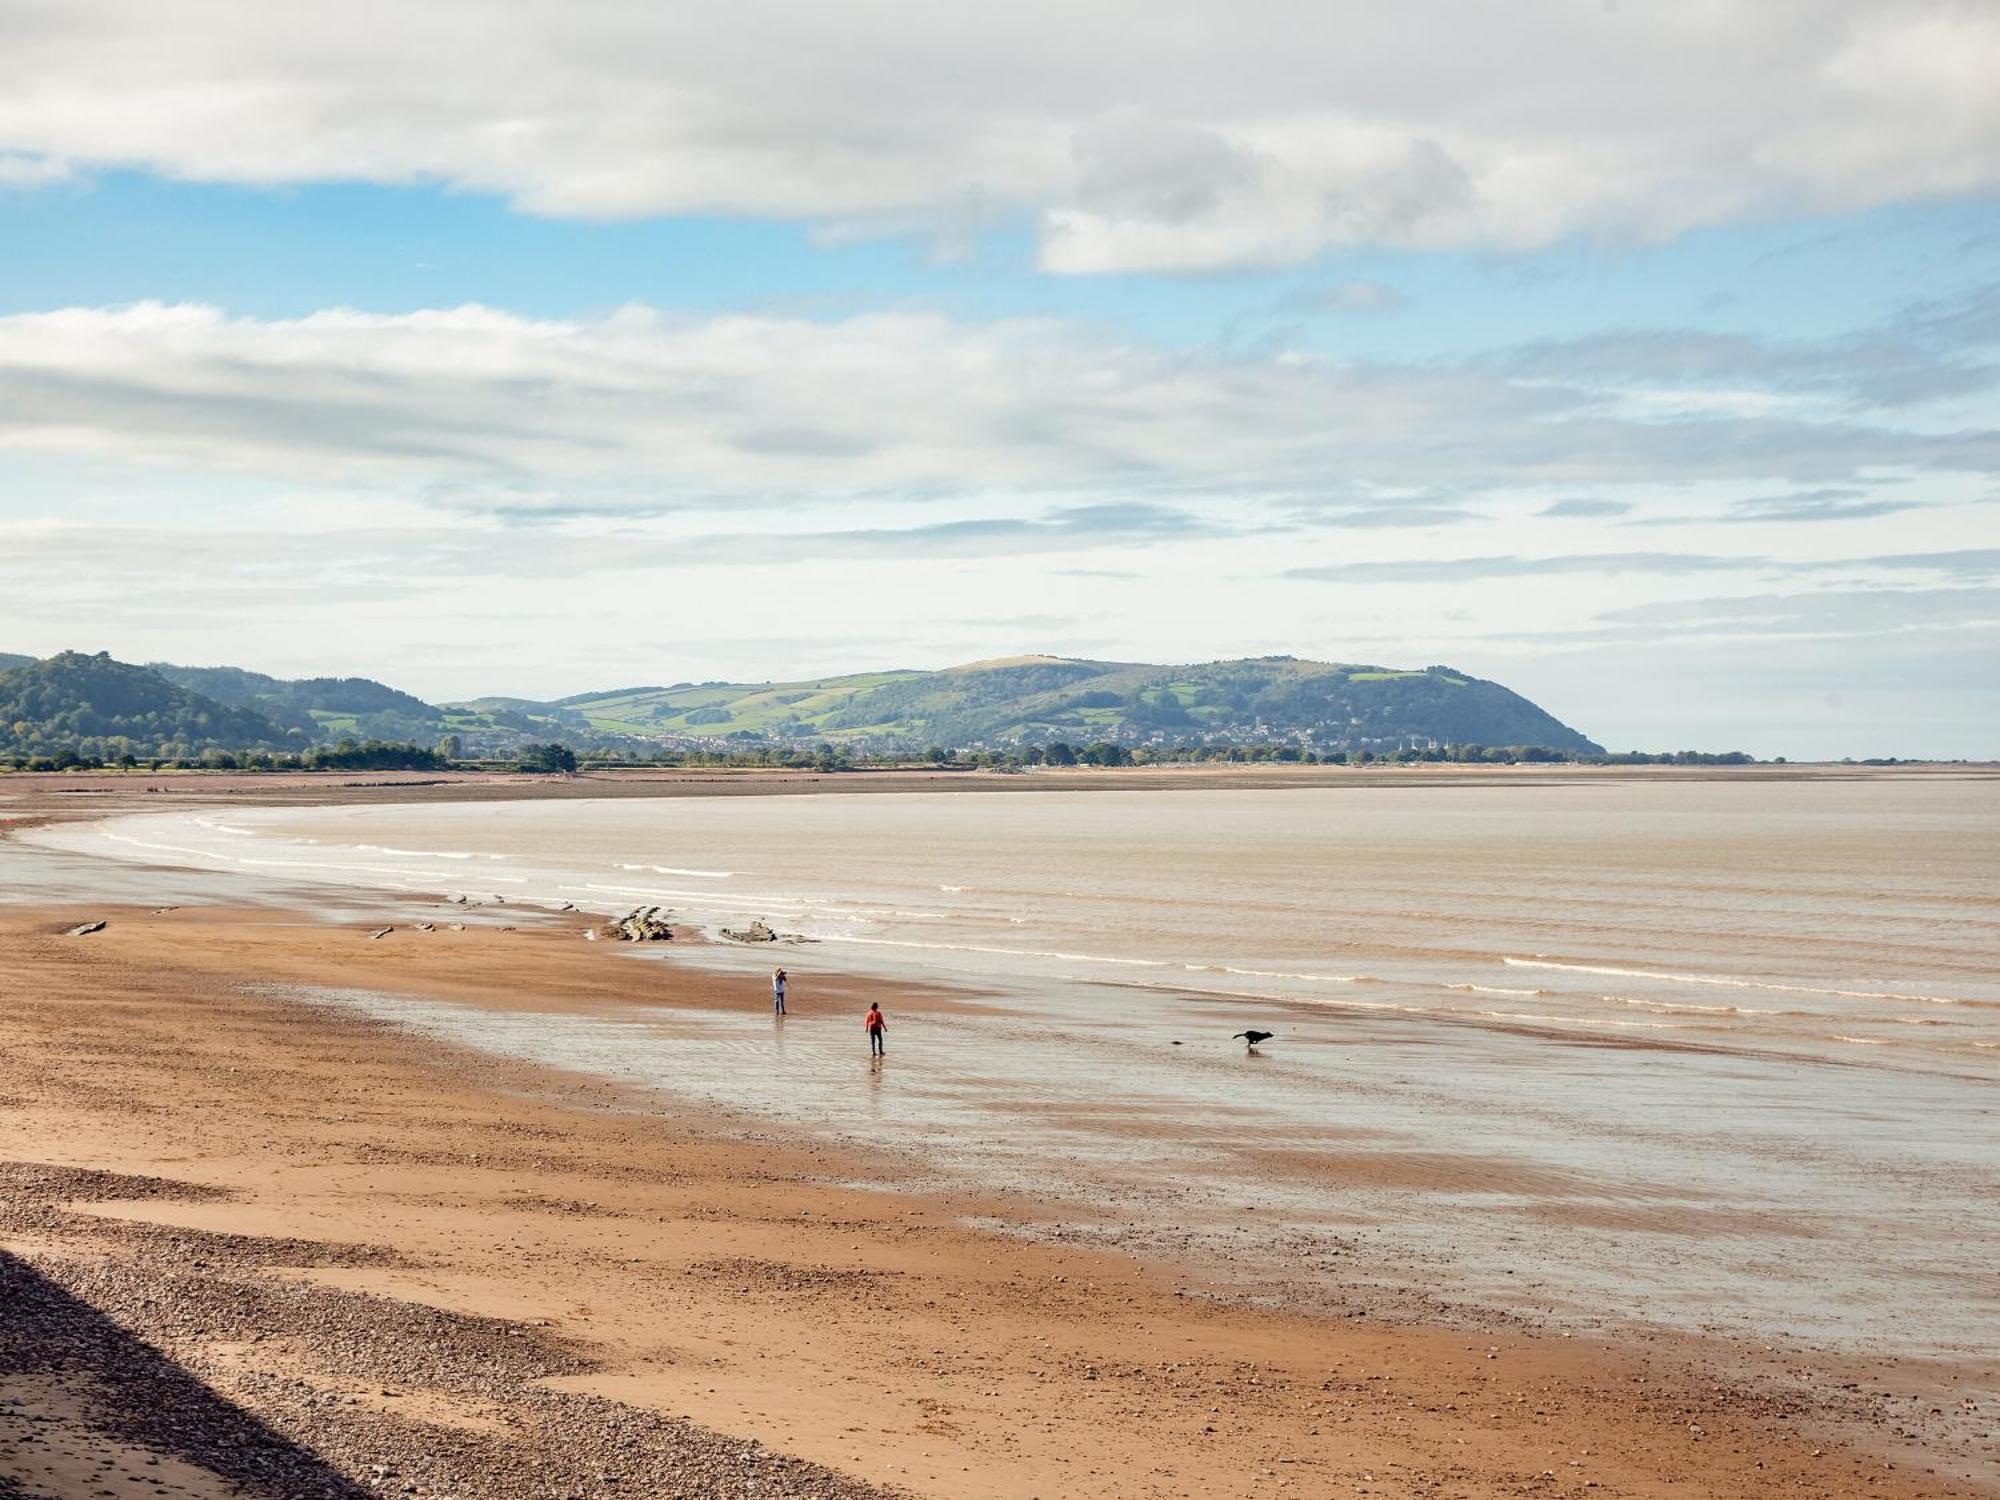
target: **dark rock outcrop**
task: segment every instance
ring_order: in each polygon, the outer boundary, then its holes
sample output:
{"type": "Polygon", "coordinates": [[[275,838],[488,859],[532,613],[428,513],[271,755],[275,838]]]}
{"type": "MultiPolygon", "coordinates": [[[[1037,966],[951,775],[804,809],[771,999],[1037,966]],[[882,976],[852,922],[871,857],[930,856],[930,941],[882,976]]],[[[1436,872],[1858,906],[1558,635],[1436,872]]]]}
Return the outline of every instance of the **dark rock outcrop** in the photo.
{"type": "Polygon", "coordinates": [[[671,941],[674,935],[669,920],[671,914],[661,906],[639,907],[623,917],[607,923],[601,929],[605,937],[634,942],[658,942],[671,941]]]}

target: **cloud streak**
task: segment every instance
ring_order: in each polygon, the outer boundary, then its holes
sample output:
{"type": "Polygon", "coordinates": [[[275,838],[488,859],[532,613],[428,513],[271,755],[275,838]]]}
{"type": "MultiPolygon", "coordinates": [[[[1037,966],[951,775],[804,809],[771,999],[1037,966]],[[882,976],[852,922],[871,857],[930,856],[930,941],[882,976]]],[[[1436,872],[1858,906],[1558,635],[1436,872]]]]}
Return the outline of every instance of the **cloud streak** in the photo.
{"type": "Polygon", "coordinates": [[[1334,563],[1290,568],[1280,576],[1295,580],[1342,583],[1449,583],[1473,580],[1642,574],[1663,577],[1738,571],[1801,574],[1834,574],[1860,571],[1933,572],[1950,578],[1985,578],[2000,573],[2000,549],[1967,549],[1959,551],[1878,555],[1817,560],[1783,559],[1766,556],[1641,551],[1541,556],[1500,555],[1334,563]]]}
{"type": "Polygon", "coordinates": [[[1528,557],[1507,555],[1352,562],[1297,567],[1285,571],[1281,576],[1296,580],[1345,583],[1442,583],[1474,579],[1552,577],[1575,575],[1612,575],[1633,573],[1671,575],[1761,567],[1762,559],[1659,552],[1625,552],[1528,557]]]}
{"type": "Polygon", "coordinates": [[[1542,517],[1564,519],[1600,518],[1620,516],[1629,513],[1633,507],[1626,502],[1589,498],[1568,498],[1547,504],[1539,513],[1542,517]]]}
{"type": "Polygon", "coordinates": [[[1060,508],[1038,517],[985,517],[912,526],[789,533],[736,533],[693,537],[679,554],[682,563],[740,562],[747,557],[764,564],[837,558],[943,559],[1030,555],[1249,535],[1258,528],[1221,524],[1179,509],[1146,504],[1123,503],[1060,508]]]}
{"type": "MultiPolygon", "coordinates": [[[[1811,416],[1739,402],[1661,417],[1594,383],[1589,365],[1562,376],[1543,350],[1455,364],[1351,364],[1281,352],[1257,356],[1175,352],[1047,318],[967,323],[928,313],[877,313],[830,321],[746,315],[688,318],[634,305],[594,319],[533,319],[478,305],[388,315],[334,309],[295,319],[236,318],[210,306],[146,304],[0,316],[0,450],[146,469],[424,492],[448,508],[536,515],[658,513],[718,502],[778,507],[865,497],[967,501],[1032,495],[1048,503],[1251,501],[1323,509],[1328,523],[1360,528],[1466,523],[1478,516],[1454,500],[1397,499],[1529,487],[1727,483],[1799,487],[1753,518],[1804,519],[1887,514],[1870,493],[1885,474],[2000,474],[2000,433],[1980,428],[1909,425],[1863,409],[1811,416]]],[[[1609,515],[1603,500],[1550,506],[1554,516],[1609,515]]]]}
{"type": "Polygon", "coordinates": [[[1826,488],[1796,494],[1753,497],[1736,503],[1722,519],[1732,522],[1771,522],[1802,523],[1862,519],[1894,514],[1919,508],[1919,502],[1882,497],[1872,497],[1865,492],[1851,489],[1826,488]]]}

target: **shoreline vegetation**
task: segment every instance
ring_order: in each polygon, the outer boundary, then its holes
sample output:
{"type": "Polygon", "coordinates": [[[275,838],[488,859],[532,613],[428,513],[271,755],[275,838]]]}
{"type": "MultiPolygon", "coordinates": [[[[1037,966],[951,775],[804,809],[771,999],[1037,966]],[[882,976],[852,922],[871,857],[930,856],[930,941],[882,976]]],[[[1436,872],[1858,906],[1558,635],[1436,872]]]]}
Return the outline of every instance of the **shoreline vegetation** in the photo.
{"type": "Polygon", "coordinates": [[[662,751],[646,757],[579,752],[559,742],[527,747],[517,755],[494,758],[450,756],[440,750],[407,743],[343,741],[301,752],[209,751],[193,757],[86,756],[67,750],[55,755],[0,755],[0,775],[88,772],[143,774],[172,773],[312,774],[375,770],[534,775],[675,770],[809,771],[827,774],[897,772],[1004,772],[1140,768],[1191,771],[1245,767],[1295,768],[1558,767],[1613,770],[1640,767],[1759,768],[1976,768],[2000,762],[1916,757],[1850,757],[1817,761],[1756,758],[1744,752],[1558,752],[1535,746],[1456,746],[1449,749],[1321,756],[1289,745],[1133,749],[1102,742],[1073,747],[1066,742],[999,750],[852,753],[834,746],[723,751],[662,751]]]}
{"type": "MultiPolygon", "coordinates": [[[[1018,770],[1032,768],[1243,765],[1410,766],[1427,765],[1734,766],[1790,764],[1784,756],[1762,762],[1742,751],[1610,752],[1592,754],[1530,746],[1465,745],[1379,754],[1365,750],[1330,756],[1281,744],[1216,747],[1179,746],[1136,749],[1103,741],[1074,746],[1065,741],[1000,750],[958,750],[936,747],[919,752],[856,753],[833,745],[729,751],[667,750],[647,755],[580,752],[561,742],[527,746],[515,756],[488,758],[452,756],[439,749],[409,743],[343,741],[301,752],[208,750],[197,756],[84,755],[70,749],[49,755],[0,757],[0,773],[80,770],[302,772],[369,770],[463,770],[484,772],[565,773],[587,770],[714,768],[815,770],[826,773],[887,770],[1018,770]]],[[[1962,761],[1874,758],[1826,763],[1870,766],[1967,763],[1962,761]]]]}
{"type": "MultiPolygon", "coordinates": [[[[1678,1335],[1567,1338],[1496,1316],[1415,1322],[1369,1286],[1340,1284],[1340,1313],[1272,1305],[1221,1265],[1078,1246],[1040,1204],[975,1190],[899,1191],[893,1156],[450,1045],[309,1001],[309,988],[359,988],[487,1008],[608,1013],[633,1004],[768,1012],[767,981],[575,941],[581,915],[437,932],[421,947],[367,941],[382,916],[346,890],[339,918],[284,906],[79,904],[75,891],[0,909],[0,988],[14,998],[0,1030],[0,1273],[15,1316],[0,1339],[0,1490],[83,1495],[112,1479],[170,1481],[181,1495],[529,1497],[649,1494],[822,1496],[1496,1496],[1991,1496],[1972,1459],[1916,1437],[1952,1373],[1678,1335]]],[[[1354,783],[1347,769],[1245,766],[1047,771],[1014,777],[916,771],[859,776],[738,770],[642,775],[430,777],[332,783],[322,776],[173,775],[180,796],[305,802],[969,788],[1354,783]]],[[[4,829],[145,806],[136,775],[10,777],[0,807],[0,859],[24,853],[4,829]]],[[[901,1016],[954,1002],[844,976],[791,997],[799,1020],[858,1012],[867,995],[901,1016]]],[[[1632,777],[1920,775],[1911,769],[1656,767],[1632,777]]],[[[1520,784],[1605,773],[1564,767],[1433,767],[1409,775],[1520,784]]]]}

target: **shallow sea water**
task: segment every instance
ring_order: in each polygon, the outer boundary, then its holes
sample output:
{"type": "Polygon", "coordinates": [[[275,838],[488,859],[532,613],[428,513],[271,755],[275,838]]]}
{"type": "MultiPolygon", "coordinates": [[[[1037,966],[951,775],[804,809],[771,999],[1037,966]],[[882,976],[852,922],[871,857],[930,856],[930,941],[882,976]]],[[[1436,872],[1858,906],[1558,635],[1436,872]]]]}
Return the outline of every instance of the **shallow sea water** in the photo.
{"type": "MultiPolygon", "coordinates": [[[[648,1006],[637,962],[633,1010],[613,1017],[502,1014],[355,992],[313,993],[438,1035],[727,1107],[754,1120],[892,1147],[911,1176],[1033,1193],[1083,1227],[1264,1255],[1332,1288],[1361,1277],[1444,1300],[1520,1311],[1568,1327],[1652,1322],[1758,1340],[1990,1364],[2000,1323],[2000,781],[1899,779],[1876,782],[1715,782],[789,797],[176,813],[43,830],[33,837],[75,852],[283,880],[612,911],[655,900],[710,928],[761,918],[814,941],[778,951],[794,977],[794,1016],[648,1006]],[[952,986],[986,1001],[952,1013],[894,1016],[886,1063],[867,1062],[857,1017],[816,1012],[811,976],[832,969],[952,986]],[[1228,1036],[1250,1024],[1278,1033],[1256,1056],[1228,1036]]],[[[773,952],[723,948],[662,960],[765,969],[773,952]]]]}

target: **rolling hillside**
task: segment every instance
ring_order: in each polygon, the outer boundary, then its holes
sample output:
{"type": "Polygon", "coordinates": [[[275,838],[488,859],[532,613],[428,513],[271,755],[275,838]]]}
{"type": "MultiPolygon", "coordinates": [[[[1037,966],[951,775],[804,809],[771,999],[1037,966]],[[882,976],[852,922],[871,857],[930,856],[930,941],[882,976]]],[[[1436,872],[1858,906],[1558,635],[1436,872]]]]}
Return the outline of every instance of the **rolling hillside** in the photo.
{"type": "Polygon", "coordinates": [[[1130,744],[1303,742],[1322,749],[1373,748],[1417,741],[1543,746],[1592,753],[1595,743],[1504,686],[1441,667],[1412,670],[1267,658],[1172,666],[1022,656],[933,672],[895,671],[766,684],[699,683],[579,695],[540,708],[582,718],[598,734],[644,739],[711,740],[731,737],[942,745],[1107,739],[1130,744]]]}
{"type": "Polygon", "coordinates": [[[1105,662],[1038,656],[1007,658],[936,671],[881,671],[777,683],[710,682],[628,687],[551,701],[490,697],[436,706],[367,678],[283,679],[232,667],[130,666],[105,657],[66,653],[43,661],[0,656],[0,712],[0,736],[16,753],[112,739],[200,748],[307,747],[350,739],[402,741],[430,746],[454,737],[445,754],[499,757],[545,741],[643,755],[652,749],[836,743],[860,750],[960,749],[1105,742],[1131,747],[1288,745],[1321,753],[1475,744],[1592,753],[1601,747],[1507,687],[1441,666],[1410,670],[1273,657],[1181,665],[1105,662]]]}
{"type": "Polygon", "coordinates": [[[222,704],[253,710],[287,730],[295,730],[317,743],[349,738],[429,742],[445,730],[443,713],[428,703],[368,678],[349,677],[285,680],[234,667],[198,668],[151,662],[146,670],[222,704]]]}
{"type": "Polygon", "coordinates": [[[123,755],[176,757],[205,750],[283,746],[286,733],[262,714],[218,702],[145,669],[113,660],[107,655],[66,652],[0,672],[0,754],[39,755],[67,751],[109,758],[123,755]]]}

